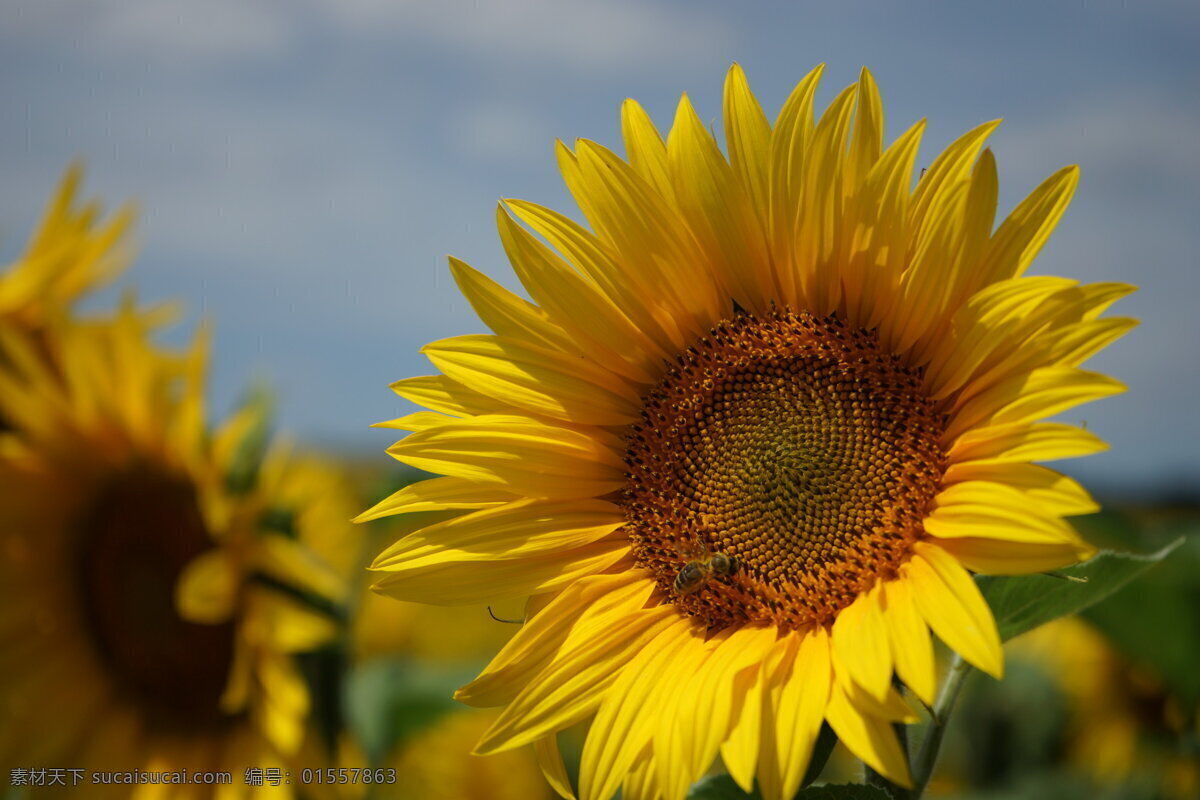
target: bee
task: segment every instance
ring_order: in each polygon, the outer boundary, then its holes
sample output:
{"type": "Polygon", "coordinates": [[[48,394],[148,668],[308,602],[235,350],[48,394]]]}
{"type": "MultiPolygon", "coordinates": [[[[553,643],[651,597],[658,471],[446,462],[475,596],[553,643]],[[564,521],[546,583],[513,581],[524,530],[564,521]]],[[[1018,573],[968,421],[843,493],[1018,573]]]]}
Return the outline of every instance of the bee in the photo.
{"type": "Polygon", "coordinates": [[[733,574],[737,568],[737,562],[736,558],[723,553],[710,553],[704,552],[701,558],[690,559],[680,570],[673,582],[673,587],[676,593],[680,595],[690,594],[697,591],[705,585],[713,575],[727,576],[733,574]]]}

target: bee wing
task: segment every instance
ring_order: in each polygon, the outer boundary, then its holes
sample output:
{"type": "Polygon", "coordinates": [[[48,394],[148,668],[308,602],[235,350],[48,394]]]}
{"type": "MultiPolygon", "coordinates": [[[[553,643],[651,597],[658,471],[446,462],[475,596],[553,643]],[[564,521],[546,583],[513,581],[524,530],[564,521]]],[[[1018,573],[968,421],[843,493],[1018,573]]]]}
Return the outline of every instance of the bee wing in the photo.
{"type": "Polygon", "coordinates": [[[708,554],[707,549],[702,542],[692,541],[674,543],[674,548],[683,561],[702,561],[708,559],[708,554]]]}

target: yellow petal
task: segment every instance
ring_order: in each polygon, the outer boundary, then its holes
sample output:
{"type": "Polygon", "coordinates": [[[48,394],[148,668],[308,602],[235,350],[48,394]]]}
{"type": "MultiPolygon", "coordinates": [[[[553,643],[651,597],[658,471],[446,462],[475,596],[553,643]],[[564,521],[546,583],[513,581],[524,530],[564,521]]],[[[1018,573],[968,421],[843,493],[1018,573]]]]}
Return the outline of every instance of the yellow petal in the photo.
{"type": "Polygon", "coordinates": [[[524,623],[476,679],[456,692],[455,699],[472,706],[485,707],[507,704],[553,658],[570,635],[574,639],[591,629],[586,623],[589,618],[605,620],[642,609],[655,585],[641,570],[631,570],[612,574],[587,576],[569,585],[524,623]]]}
{"type": "Polygon", "coordinates": [[[254,609],[253,613],[258,615],[254,625],[253,639],[272,651],[291,653],[311,651],[331,641],[338,633],[338,623],[331,617],[272,589],[252,587],[254,609]]]}
{"type": "Polygon", "coordinates": [[[1137,290],[1137,286],[1115,282],[1102,282],[1082,286],[1081,290],[1085,297],[1085,312],[1082,318],[1086,320],[1095,319],[1115,302],[1137,290]]]}
{"type": "Polygon", "coordinates": [[[853,132],[846,164],[847,173],[846,177],[851,193],[864,181],[881,155],[884,124],[884,115],[882,103],[875,80],[867,68],[863,67],[859,77],[853,132]]]}
{"type": "Polygon", "coordinates": [[[1039,364],[1050,365],[1077,366],[1127,333],[1139,324],[1138,320],[1130,318],[1103,318],[1105,319],[1088,320],[1061,328],[1052,339],[1048,333],[1046,337],[1047,354],[1039,364]]]}
{"type": "Polygon", "coordinates": [[[852,85],[843,90],[833,101],[814,128],[804,168],[803,182],[794,224],[794,268],[798,270],[799,288],[806,307],[817,315],[827,314],[835,309],[841,296],[840,268],[849,244],[849,232],[845,230],[843,215],[844,189],[844,164],[846,156],[846,142],[858,86],[852,85]]]}
{"type": "Polygon", "coordinates": [[[268,657],[259,661],[261,684],[264,694],[261,704],[256,710],[265,732],[275,747],[285,754],[295,754],[301,743],[304,733],[304,720],[310,705],[305,681],[290,658],[268,657]]]}
{"type": "Polygon", "coordinates": [[[897,673],[902,681],[927,705],[932,705],[935,699],[936,677],[933,648],[928,628],[915,607],[910,586],[903,579],[884,582],[885,612],[897,673]]]}
{"type": "Polygon", "coordinates": [[[865,691],[850,675],[849,670],[837,649],[831,651],[833,666],[834,678],[852,705],[862,713],[888,721],[909,723],[918,721],[918,717],[897,690],[889,685],[888,691],[882,700],[865,691]]]}
{"type": "Polygon", "coordinates": [[[448,475],[526,495],[547,498],[596,497],[624,486],[624,465],[618,453],[619,442],[609,442],[598,432],[592,434],[518,415],[485,415],[427,431],[415,432],[391,447],[388,452],[400,461],[426,471],[448,475]]]}
{"type": "Polygon", "coordinates": [[[577,800],[573,790],[557,740],[557,734],[551,734],[536,741],[533,746],[536,760],[545,778],[555,792],[565,800],[577,800]]]}
{"type": "Polygon", "coordinates": [[[1070,201],[1078,184],[1079,170],[1077,166],[1069,166],[1060,170],[1045,181],[1017,206],[992,237],[980,268],[988,283],[1019,276],[1024,272],[1047,240],[1070,201]]]}
{"type": "Polygon", "coordinates": [[[915,230],[919,229],[951,186],[965,179],[969,174],[987,139],[1000,124],[1000,120],[993,120],[982,124],[960,136],[937,157],[920,180],[914,192],[914,203],[912,215],[912,224],[915,230]]]}
{"type": "Polygon", "coordinates": [[[944,437],[945,441],[953,441],[968,429],[981,425],[1030,422],[1060,413],[1080,404],[1121,393],[1128,387],[1107,376],[1070,367],[1044,367],[1025,375],[1019,375],[999,383],[966,403],[954,416],[944,437]]]}
{"type": "MultiPolygon", "coordinates": [[[[1077,286],[1077,282],[1048,276],[1006,280],[987,286],[973,295],[955,312],[945,334],[929,345],[930,366],[925,378],[932,397],[939,399],[961,389],[968,391],[986,364],[994,364],[997,357],[1025,347],[1030,337],[1059,317],[1072,304],[1063,301],[1077,286]]],[[[955,398],[955,406],[962,405],[962,398],[955,398]]]]}
{"type": "Polygon", "coordinates": [[[626,522],[624,512],[613,504],[598,500],[549,501],[521,499],[499,506],[475,511],[414,531],[380,553],[372,565],[372,570],[410,569],[443,561],[501,561],[559,552],[596,542],[622,527],[626,522]]]}
{"type": "Polygon", "coordinates": [[[935,501],[937,505],[924,522],[926,532],[940,539],[947,538],[978,537],[1041,544],[1078,542],[1078,535],[1050,509],[1041,507],[1028,495],[1013,486],[987,481],[966,481],[948,486],[939,493],[935,501]]]}
{"type": "Polygon", "coordinates": [[[1051,515],[1069,516],[1096,513],[1101,508],[1080,484],[1068,477],[1048,468],[1031,464],[983,464],[976,462],[967,462],[951,466],[942,478],[945,485],[975,481],[1012,487],[1034,502],[1041,512],[1051,515]]]}
{"type": "Polygon", "coordinates": [[[652,746],[648,744],[643,750],[622,785],[622,800],[664,800],[664,795],[657,781],[658,769],[652,746]]]}
{"type": "Polygon", "coordinates": [[[653,727],[652,749],[656,757],[657,781],[661,794],[670,797],[683,797],[692,781],[687,763],[687,754],[691,749],[695,731],[687,730],[682,723],[682,706],[693,699],[687,689],[690,676],[708,659],[709,651],[702,637],[692,637],[682,641],[675,653],[675,658],[664,664],[660,691],[656,701],[658,711],[650,721],[653,727]]]}
{"type": "Polygon", "coordinates": [[[781,747],[777,722],[781,696],[788,679],[792,675],[794,662],[802,634],[792,632],[784,635],[776,641],[762,666],[762,710],[760,715],[761,725],[758,750],[759,758],[756,776],[758,788],[765,800],[791,800],[782,794],[783,767],[779,755],[781,747]]]}
{"type": "Polygon", "coordinates": [[[630,165],[636,172],[666,198],[672,197],[673,191],[669,170],[666,147],[661,136],[646,111],[635,100],[626,99],[621,106],[621,123],[623,140],[630,165]]]}
{"type": "Polygon", "coordinates": [[[699,118],[685,94],[679,104],[675,121],[667,142],[672,176],[681,212],[708,258],[718,281],[726,285],[734,300],[745,309],[755,312],[764,311],[773,289],[763,228],[755,215],[752,201],[745,193],[712,137],[699,118]]]}
{"type": "Polygon", "coordinates": [[[886,343],[895,352],[905,353],[924,335],[949,323],[946,307],[958,276],[952,271],[955,265],[955,248],[960,241],[967,187],[964,182],[947,187],[936,210],[913,250],[909,267],[902,276],[899,296],[884,330],[886,343]]]}
{"type": "Polygon", "coordinates": [[[815,93],[825,66],[819,65],[798,83],[781,109],[771,134],[770,175],[771,184],[770,203],[770,225],[773,257],[785,304],[793,304],[799,299],[794,246],[795,223],[800,203],[805,165],[810,157],[809,148],[813,131],[813,109],[815,93]]]}
{"type": "Polygon", "coordinates": [[[733,704],[733,716],[730,729],[720,749],[722,758],[731,777],[747,794],[753,791],[756,766],[758,761],[763,698],[762,664],[743,671],[735,679],[734,697],[742,700],[733,704]]]}
{"type": "Polygon", "coordinates": [[[778,700],[776,726],[776,744],[779,763],[782,767],[781,784],[784,798],[794,796],[807,769],[815,741],[825,716],[832,683],[831,643],[823,628],[818,627],[804,635],[800,642],[790,674],[786,677],[778,700]]]}
{"type": "Polygon", "coordinates": [[[708,642],[709,654],[686,679],[677,712],[677,724],[683,735],[683,771],[688,783],[694,782],[708,771],[733,720],[735,708],[744,700],[744,689],[737,680],[738,674],[757,665],[766,656],[776,639],[776,630],[770,627],[742,627],[726,635],[716,637],[708,642]]]}
{"type": "Polygon", "coordinates": [[[1138,321],[1126,318],[1113,318],[1076,322],[1067,322],[1082,314],[1082,302],[1070,302],[1084,293],[1080,287],[1062,293],[1046,306],[1050,313],[1039,313],[1016,329],[1009,332],[1009,339],[1004,346],[996,347],[986,366],[976,371],[962,391],[955,399],[955,406],[962,406],[978,395],[1017,376],[1027,375],[1040,368],[1076,366],[1135,327],[1138,321]],[[1051,317],[1058,308],[1063,308],[1049,323],[1038,328],[1038,317],[1051,317]]]}
{"type": "Polygon", "coordinates": [[[769,197],[770,124],[750,89],[744,72],[739,64],[734,63],[727,74],[723,98],[723,112],[726,144],[732,169],[744,189],[761,224],[765,225],[768,217],[769,197]]]}
{"type": "Polygon", "coordinates": [[[663,676],[677,650],[686,640],[696,637],[695,623],[687,618],[678,618],[661,632],[625,666],[611,688],[605,694],[585,741],[580,760],[580,793],[582,800],[607,800],[614,794],[651,737],[653,726],[645,711],[652,704],[660,704],[664,683],[663,676]]]}
{"type": "Polygon", "coordinates": [[[246,636],[235,638],[233,656],[228,679],[219,702],[221,710],[227,714],[236,714],[244,711],[251,700],[252,680],[255,666],[251,643],[247,640],[246,636]]]}
{"type": "Polygon", "coordinates": [[[483,755],[529,744],[551,733],[565,728],[591,715],[624,666],[677,618],[672,606],[659,606],[626,616],[619,625],[611,625],[555,660],[508,705],[477,746],[475,753],[483,755]]]}
{"type": "Polygon", "coordinates": [[[426,430],[441,425],[456,418],[430,411],[421,411],[390,420],[371,424],[371,427],[408,431],[426,430]]]}
{"type": "Polygon", "coordinates": [[[882,584],[878,581],[872,589],[859,595],[853,603],[839,612],[832,629],[832,641],[841,663],[845,665],[851,678],[870,694],[882,701],[889,694],[892,669],[892,656],[888,642],[888,633],[883,613],[880,607],[882,584]]]}
{"type": "Polygon", "coordinates": [[[640,406],[638,393],[610,372],[575,356],[543,349],[501,336],[464,335],[427,344],[421,351],[445,374],[469,388],[506,404],[560,420],[588,425],[625,425],[637,420],[640,406]]]}
{"type": "Polygon", "coordinates": [[[550,321],[543,310],[512,293],[465,263],[451,256],[450,265],[452,274],[460,289],[480,318],[492,331],[498,335],[555,351],[578,354],[578,345],[560,328],[550,321]]]}
{"type": "Polygon", "coordinates": [[[240,572],[230,552],[220,548],[215,548],[193,559],[183,571],[176,586],[175,603],[180,616],[191,621],[207,624],[219,624],[229,619],[233,612],[240,583],[240,572]]]}
{"type": "Polygon", "coordinates": [[[852,206],[853,217],[847,223],[853,226],[843,278],[845,297],[851,324],[869,328],[877,328],[894,304],[900,276],[907,266],[906,255],[907,228],[905,223],[910,197],[911,178],[925,123],[923,119],[915,124],[892,144],[871,169],[852,206]]]}
{"type": "Polygon", "coordinates": [[[914,547],[914,556],[904,568],[910,580],[917,608],[933,630],[943,641],[971,664],[998,679],[1003,676],[1003,657],[1000,640],[992,614],[973,579],[954,557],[938,546],[918,542],[914,547]]]}
{"type": "Polygon", "coordinates": [[[353,519],[360,523],[391,515],[449,509],[469,509],[493,507],[516,499],[515,495],[493,487],[481,486],[461,478],[443,477],[416,482],[401,489],[353,519]]]}
{"type": "Polygon", "coordinates": [[[968,568],[978,573],[1004,575],[1016,575],[1046,572],[1081,562],[1095,555],[1096,550],[1083,542],[1043,543],[1016,542],[978,538],[940,539],[939,545],[968,568]]]}
{"type": "Polygon", "coordinates": [[[609,151],[592,142],[582,140],[577,143],[576,173],[571,172],[572,162],[563,155],[560,164],[573,194],[600,238],[613,249],[626,277],[636,276],[690,341],[707,331],[726,311],[718,285],[708,276],[698,280],[695,269],[705,261],[678,218],[658,194],[624,162],[609,151]]]}
{"type": "Polygon", "coordinates": [[[983,287],[979,263],[990,239],[995,219],[999,188],[996,161],[990,148],[984,148],[975,164],[971,176],[969,189],[963,210],[964,222],[961,241],[954,271],[956,286],[948,296],[947,309],[952,310],[960,306],[964,300],[983,287]]]}
{"type": "Polygon", "coordinates": [[[957,439],[947,455],[949,461],[954,464],[966,462],[991,464],[1063,459],[1094,454],[1106,450],[1109,446],[1093,434],[1077,427],[1058,423],[1010,423],[969,430],[957,439]]]}
{"type": "Polygon", "coordinates": [[[372,588],[399,599],[443,605],[478,604],[555,590],[582,577],[598,573],[614,565],[629,553],[628,542],[607,540],[566,551],[504,561],[482,562],[471,560],[432,561],[413,567],[402,564],[391,567],[378,578],[372,588]]]}
{"type": "Polygon", "coordinates": [[[390,384],[390,388],[401,397],[412,402],[452,416],[467,417],[491,413],[501,413],[512,409],[497,401],[470,389],[444,375],[407,378],[390,384]]]}
{"type": "MultiPolygon", "coordinates": [[[[627,272],[618,265],[615,254],[587,230],[569,218],[555,211],[527,201],[509,199],[504,202],[515,215],[543,237],[623,312],[645,336],[652,347],[669,347],[673,353],[690,343],[668,311],[661,308],[653,291],[642,275],[627,272]]],[[[661,350],[658,355],[667,358],[667,350],[661,350]]]]}
{"type": "Polygon", "coordinates": [[[498,229],[508,257],[522,283],[549,316],[578,342],[589,356],[611,371],[642,384],[656,384],[661,374],[661,353],[612,300],[516,223],[500,206],[497,211],[498,229]]]}
{"type": "Polygon", "coordinates": [[[282,535],[272,534],[261,534],[257,541],[252,563],[261,572],[297,589],[314,593],[331,600],[338,600],[347,596],[346,582],[333,569],[310,550],[301,544],[282,535]]]}
{"type": "Polygon", "coordinates": [[[839,739],[852,753],[890,781],[907,788],[913,787],[907,763],[890,722],[864,713],[854,707],[839,684],[834,682],[826,711],[826,717],[839,739]]]}

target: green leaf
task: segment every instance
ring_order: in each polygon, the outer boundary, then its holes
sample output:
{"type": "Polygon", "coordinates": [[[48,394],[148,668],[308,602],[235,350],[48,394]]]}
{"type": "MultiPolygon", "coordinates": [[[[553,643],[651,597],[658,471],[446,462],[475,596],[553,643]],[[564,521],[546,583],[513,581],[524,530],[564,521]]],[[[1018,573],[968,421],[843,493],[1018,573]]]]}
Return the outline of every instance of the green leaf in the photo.
{"type": "Polygon", "coordinates": [[[1006,576],[977,576],[976,580],[993,611],[1002,640],[1006,640],[1060,617],[1077,613],[1101,601],[1158,563],[1181,543],[1179,539],[1155,553],[1146,555],[1104,552],[1086,563],[1065,569],[1052,575],[1006,576]]]}
{"type": "Polygon", "coordinates": [[[1200,701],[1200,671],[1195,667],[1200,661],[1200,569],[1200,530],[1193,526],[1184,545],[1155,571],[1153,580],[1139,581],[1124,588],[1105,602],[1087,610],[1083,617],[1101,630],[1113,645],[1132,662],[1163,681],[1166,689],[1178,699],[1184,708],[1196,708],[1200,701]]]}

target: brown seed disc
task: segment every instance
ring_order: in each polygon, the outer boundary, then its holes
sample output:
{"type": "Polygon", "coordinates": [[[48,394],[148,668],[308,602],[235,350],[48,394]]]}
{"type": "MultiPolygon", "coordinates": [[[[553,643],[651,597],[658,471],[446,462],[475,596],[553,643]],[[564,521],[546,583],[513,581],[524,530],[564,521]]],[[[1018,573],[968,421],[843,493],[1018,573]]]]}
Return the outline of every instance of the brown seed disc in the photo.
{"type": "Polygon", "coordinates": [[[103,487],[79,521],[78,593],[80,608],[95,647],[122,696],[141,711],[144,721],[151,729],[187,732],[220,728],[231,719],[220,711],[220,702],[233,660],[234,624],[201,625],[181,618],[175,608],[175,589],[181,573],[191,560],[212,546],[191,483],[148,467],[134,467],[103,487]]]}
{"type": "Polygon", "coordinates": [[[622,501],[637,562],[652,571],[667,600],[716,629],[749,621],[769,622],[787,630],[832,622],[838,611],[908,560],[913,543],[924,535],[923,523],[945,471],[945,453],[939,442],[946,421],[921,389],[920,373],[882,349],[874,332],[849,329],[835,314],[820,320],[806,313],[775,311],[758,316],[741,313],[715,327],[684,353],[644,401],[641,421],[629,430],[625,458],[629,474],[622,501]],[[733,568],[718,558],[719,569],[712,569],[714,553],[731,557],[733,568]]]}

